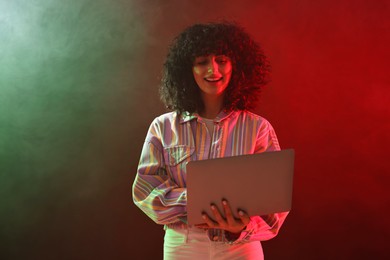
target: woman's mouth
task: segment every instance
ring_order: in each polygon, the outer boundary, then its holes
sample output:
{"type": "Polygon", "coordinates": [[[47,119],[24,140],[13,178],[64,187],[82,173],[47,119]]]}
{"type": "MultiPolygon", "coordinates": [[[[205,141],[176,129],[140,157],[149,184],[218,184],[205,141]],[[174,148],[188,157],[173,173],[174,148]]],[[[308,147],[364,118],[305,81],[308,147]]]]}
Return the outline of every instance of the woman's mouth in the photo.
{"type": "Polygon", "coordinates": [[[216,82],[221,81],[223,77],[218,77],[216,78],[205,78],[206,81],[211,82],[216,82]]]}

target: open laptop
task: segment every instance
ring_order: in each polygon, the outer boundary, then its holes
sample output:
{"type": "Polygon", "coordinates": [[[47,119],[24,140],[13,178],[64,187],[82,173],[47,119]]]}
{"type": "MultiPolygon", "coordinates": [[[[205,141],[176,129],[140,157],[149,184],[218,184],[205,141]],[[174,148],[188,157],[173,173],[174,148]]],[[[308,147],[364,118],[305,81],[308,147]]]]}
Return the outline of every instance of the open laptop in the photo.
{"type": "Polygon", "coordinates": [[[294,161],[294,149],[287,149],[287,150],[268,152],[263,153],[197,161],[191,161],[187,163],[187,219],[189,224],[197,224],[204,223],[200,213],[205,212],[211,217],[210,203],[213,203],[217,205],[223,215],[221,200],[227,199],[231,207],[234,214],[238,219],[237,209],[241,209],[247,212],[251,216],[289,211],[291,207],[293,181],[294,161]]]}

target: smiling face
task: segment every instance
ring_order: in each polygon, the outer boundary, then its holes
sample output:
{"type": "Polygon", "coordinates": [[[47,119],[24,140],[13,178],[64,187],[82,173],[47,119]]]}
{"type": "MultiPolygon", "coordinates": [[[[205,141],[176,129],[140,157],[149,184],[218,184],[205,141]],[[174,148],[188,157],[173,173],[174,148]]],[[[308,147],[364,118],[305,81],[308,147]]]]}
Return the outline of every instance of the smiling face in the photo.
{"type": "Polygon", "coordinates": [[[232,63],[229,57],[222,55],[210,55],[204,56],[196,57],[193,65],[193,72],[194,78],[201,91],[203,98],[205,95],[209,96],[218,97],[222,96],[229,83],[231,77],[232,71],[232,63]]]}

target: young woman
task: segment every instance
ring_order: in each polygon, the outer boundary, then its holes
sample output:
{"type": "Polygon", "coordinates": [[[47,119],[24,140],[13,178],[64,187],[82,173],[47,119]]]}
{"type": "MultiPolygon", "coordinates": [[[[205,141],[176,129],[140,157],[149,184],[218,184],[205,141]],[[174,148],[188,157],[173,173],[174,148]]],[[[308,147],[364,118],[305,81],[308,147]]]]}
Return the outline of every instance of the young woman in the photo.
{"type": "Polygon", "coordinates": [[[261,49],[238,24],[224,22],[222,23],[196,24],[187,28],[175,38],[166,58],[160,92],[163,102],[173,111],[159,116],[152,122],[146,137],[133,187],[133,200],[142,211],[158,224],[164,225],[165,232],[164,245],[164,259],[264,259],[260,241],[267,240],[276,236],[288,212],[261,216],[249,216],[243,211],[239,210],[235,219],[227,200],[221,201],[220,205],[210,205],[212,215],[203,214],[204,224],[193,226],[186,224],[186,162],[193,160],[200,160],[280,150],[276,135],[270,123],[265,119],[248,111],[253,107],[261,87],[267,83],[270,67],[261,49]]]}

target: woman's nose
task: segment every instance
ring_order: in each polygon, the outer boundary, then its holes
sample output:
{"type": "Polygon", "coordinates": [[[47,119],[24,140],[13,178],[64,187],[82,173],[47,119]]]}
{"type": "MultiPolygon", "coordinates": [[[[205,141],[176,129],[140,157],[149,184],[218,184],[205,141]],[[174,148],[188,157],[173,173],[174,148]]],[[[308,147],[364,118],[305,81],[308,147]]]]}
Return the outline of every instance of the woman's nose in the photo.
{"type": "Polygon", "coordinates": [[[211,60],[210,64],[208,68],[208,72],[214,74],[214,73],[218,72],[219,68],[218,69],[218,64],[215,60],[211,60]]]}

